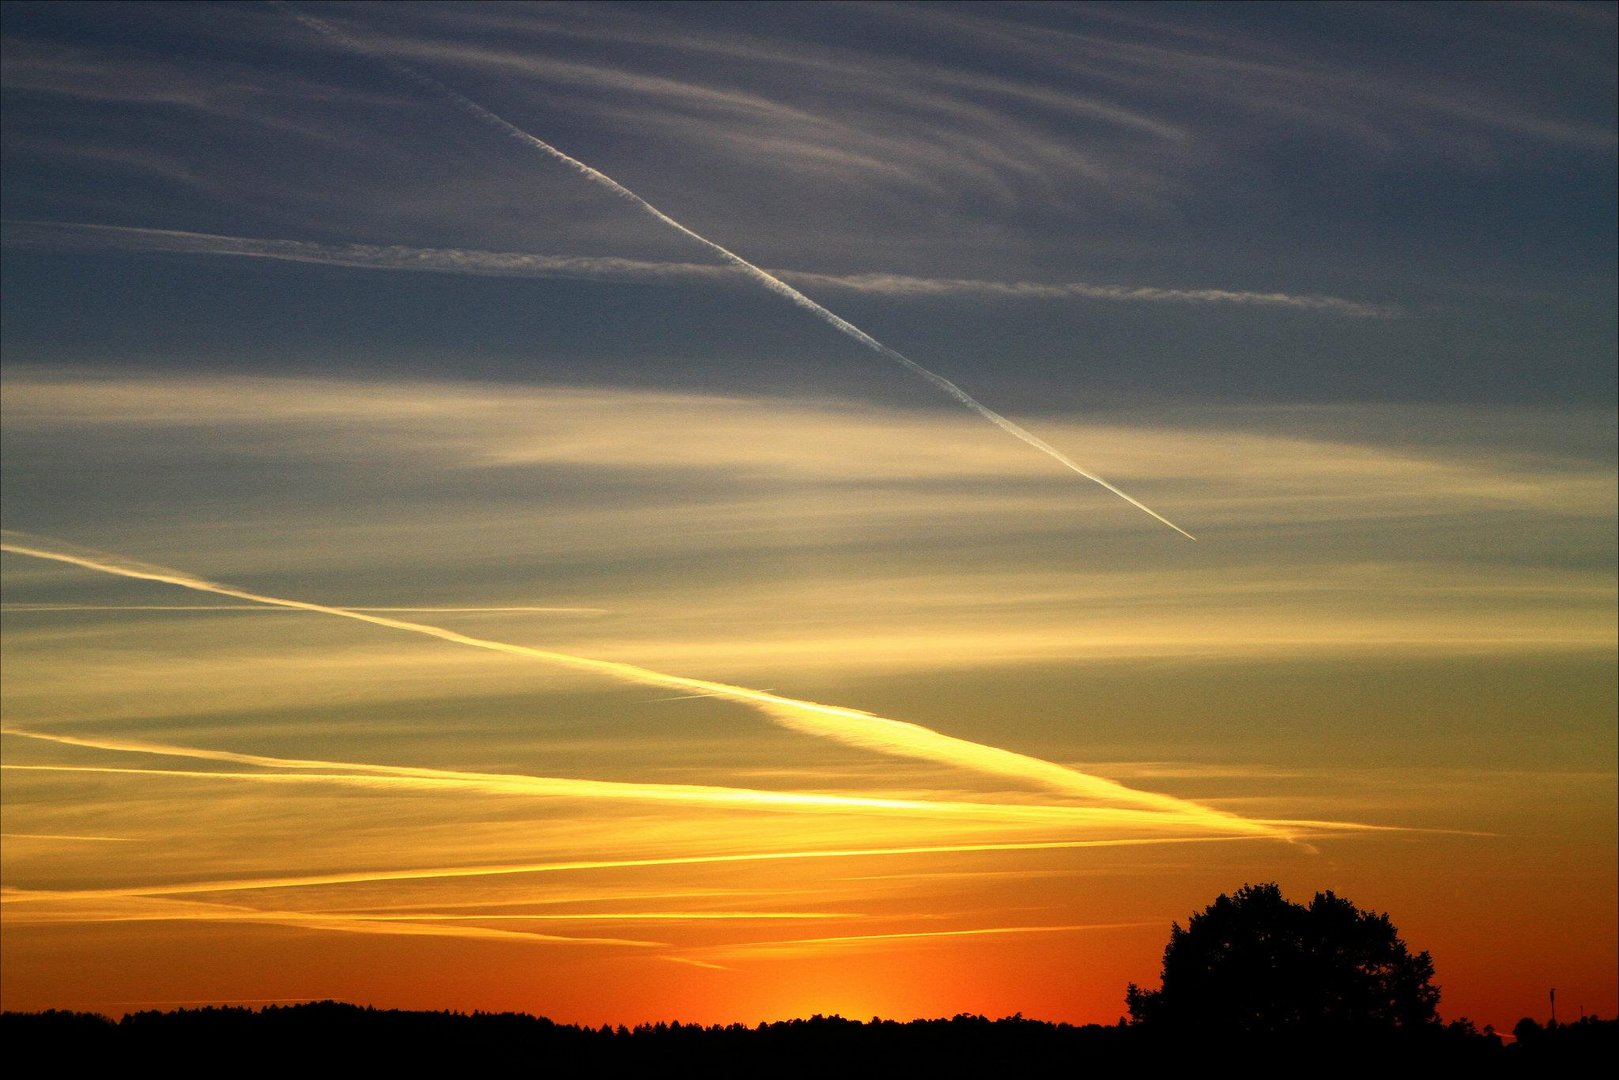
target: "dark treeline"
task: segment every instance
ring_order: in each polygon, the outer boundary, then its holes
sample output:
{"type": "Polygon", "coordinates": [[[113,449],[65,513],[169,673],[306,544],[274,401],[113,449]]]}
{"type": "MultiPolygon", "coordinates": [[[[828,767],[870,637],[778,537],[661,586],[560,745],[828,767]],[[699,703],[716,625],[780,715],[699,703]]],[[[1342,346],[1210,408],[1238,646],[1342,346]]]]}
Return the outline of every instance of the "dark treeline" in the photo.
{"type": "Polygon", "coordinates": [[[594,1028],[560,1024],[528,1015],[380,1010],[329,1001],[258,1009],[219,1007],[133,1013],[116,1022],[100,1015],[59,1011],[0,1014],[0,1037],[13,1060],[40,1060],[71,1073],[75,1064],[150,1062],[177,1073],[253,1073],[262,1069],[304,1068],[324,1073],[332,1067],[501,1067],[571,1076],[624,1076],[695,1072],[711,1076],[885,1075],[1040,1076],[1119,1068],[1203,1068],[1216,1061],[1338,1071],[1349,1065],[1372,1067],[1385,1074],[1545,1075],[1549,1070],[1613,1064],[1619,1044],[1619,1021],[1588,1019],[1565,1025],[1520,1024],[1516,1043],[1478,1032],[1465,1022],[1410,1031],[1237,1039],[1179,1038],[1138,1025],[1076,1027],[1014,1017],[995,1020],[974,1016],[904,1022],[817,1016],[750,1027],[665,1024],[594,1028]]]}

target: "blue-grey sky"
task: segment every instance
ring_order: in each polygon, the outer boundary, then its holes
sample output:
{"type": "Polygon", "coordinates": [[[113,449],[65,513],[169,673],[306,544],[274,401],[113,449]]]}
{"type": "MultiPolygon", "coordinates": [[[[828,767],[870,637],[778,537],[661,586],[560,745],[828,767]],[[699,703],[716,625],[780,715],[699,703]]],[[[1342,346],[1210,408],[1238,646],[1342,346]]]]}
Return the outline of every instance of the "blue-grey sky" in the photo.
{"type": "MultiPolygon", "coordinates": [[[[1158,401],[1608,403],[1615,386],[1614,11],[1607,5],[845,5],[841,4],[357,5],[306,8],[624,183],[681,221],[765,267],[847,279],[864,275],[1102,288],[1059,297],[808,279],[798,287],[994,404],[1022,412],[1158,401]],[[1107,288],[1272,294],[1343,302],[1296,308],[1252,299],[1116,298],[1107,288]]],[[[790,306],[726,278],[599,281],[391,271],[156,250],[151,235],[42,228],[31,222],[179,231],[238,239],[713,264],[710,254],[560,166],[266,5],[51,5],[5,6],[5,343],[8,363],[319,370],[783,390],[928,402],[926,393],[790,306]]]]}

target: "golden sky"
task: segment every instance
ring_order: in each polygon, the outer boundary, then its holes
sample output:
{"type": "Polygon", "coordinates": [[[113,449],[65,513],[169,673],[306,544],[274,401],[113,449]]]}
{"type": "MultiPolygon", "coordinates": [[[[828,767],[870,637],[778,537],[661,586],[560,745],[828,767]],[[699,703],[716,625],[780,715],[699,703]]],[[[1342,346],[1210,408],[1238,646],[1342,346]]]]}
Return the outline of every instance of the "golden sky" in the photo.
{"type": "Polygon", "coordinates": [[[1411,945],[1435,953],[1446,1011],[1509,1024],[1553,984],[1594,1011],[1612,1010],[1614,576],[1581,567],[1578,552],[1612,534],[1613,468],[1572,449],[1532,445],[1544,420],[1529,411],[1426,410],[1422,442],[1375,437],[1402,409],[1235,410],[1196,425],[1052,422],[1045,429],[1210,533],[1194,547],[1113,501],[1077,498],[1072,481],[969,416],[914,414],[839,401],[305,378],[139,377],[60,371],[6,382],[6,437],[59,483],[175,489],[151,510],[74,523],[74,538],[5,534],[5,1007],[134,1008],[132,1003],[341,997],[399,1006],[521,1009],[593,1024],[667,1016],[715,1023],[824,1012],[911,1017],[963,1011],[1111,1021],[1125,981],[1151,982],[1169,924],[1244,881],[1278,880],[1295,896],[1326,888],[1393,915],[1411,945]],[[1526,445],[1491,454],[1470,440],[1512,428],[1526,445]],[[189,468],[210,446],[218,465],[203,482],[189,468]]]}

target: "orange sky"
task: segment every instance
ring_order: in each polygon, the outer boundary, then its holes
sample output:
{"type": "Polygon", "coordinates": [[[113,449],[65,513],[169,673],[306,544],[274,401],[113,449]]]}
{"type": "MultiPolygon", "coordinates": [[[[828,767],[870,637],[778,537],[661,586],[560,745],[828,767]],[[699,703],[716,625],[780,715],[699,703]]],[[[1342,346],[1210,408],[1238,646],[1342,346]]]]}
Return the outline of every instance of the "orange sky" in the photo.
{"type": "Polygon", "coordinates": [[[1324,889],[1390,917],[1412,949],[1432,952],[1444,1015],[1508,1030],[1523,1015],[1619,1014],[1619,529],[1615,417],[1615,115],[1612,5],[616,4],[44,4],[15,0],[4,9],[0,470],[0,1008],[98,1010],[319,999],[430,1009],[514,1009],[587,1024],[973,1014],[1114,1023],[1129,982],[1153,985],[1171,925],[1246,883],[1274,881],[1296,902],[1324,889]]]}
{"type": "MultiPolygon", "coordinates": [[[[1276,880],[1297,900],[1325,888],[1392,916],[1412,947],[1434,953],[1444,1013],[1507,1028],[1557,986],[1566,1008],[1614,1012],[1613,771],[1604,733],[1615,695],[1603,579],[1542,568],[1474,582],[1464,567],[1369,565],[1343,552],[1337,524],[1322,524],[1309,562],[1257,561],[1230,540],[1193,551],[1229,568],[1200,575],[1058,572],[1042,531],[951,567],[954,538],[916,539],[990,513],[1001,497],[966,482],[894,517],[838,525],[884,544],[858,556],[779,561],[760,522],[801,511],[791,491],[773,503],[710,504],[703,528],[601,531],[593,510],[545,522],[553,536],[591,532],[597,557],[689,543],[697,563],[683,579],[455,575],[515,542],[499,500],[452,535],[383,501],[350,514],[311,551],[316,521],[218,539],[190,564],[170,569],[28,533],[6,534],[5,1006],[123,1011],[136,1002],[340,998],[393,1006],[517,1009],[590,1024],[663,1018],[728,1023],[819,1012],[906,1017],[975,1012],[1110,1023],[1129,981],[1151,983],[1170,924],[1247,881],[1276,880]],[[394,551],[435,568],[388,582],[367,564],[394,551]],[[383,524],[406,544],[377,552],[358,537],[383,524]],[[779,571],[738,583],[739,551],[779,571]],[[315,589],[329,575],[355,576],[363,588],[315,589]]],[[[450,387],[376,393],[344,382],[261,383],[254,416],[233,417],[229,383],[90,381],[9,386],[8,425],[26,430],[117,404],[127,414],[188,397],[208,425],[253,424],[270,434],[315,409],[407,450],[464,407],[450,387]]],[[[1536,479],[1481,465],[1289,438],[1294,499],[1338,485],[1347,461],[1388,474],[1363,507],[1365,529],[1389,528],[1391,499],[1424,506],[1439,551],[1449,515],[1534,513],[1542,488],[1589,491],[1594,515],[1605,512],[1600,477],[1540,463],[1536,479]]],[[[581,400],[614,435],[591,455],[650,453],[662,434],[615,418],[639,396],[581,400]]],[[[772,405],[698,401],[741,427],[815,422],[772,405]]],[[[1020,496],[1023,519],[1069,521],[1062,487],[1047,479],[1020,496]]],[[[556,397],[506,394],[479,438],[500,445],[499,414],[560,407],[556,397]]],[[[1199,477],[1224,487],[1227,516],[1271,479],[1199,477]]],[[[1199,432],[1205,460],[1273,435],[1199,432]]],[[[851,440],[888,421],[870,410],[837,418],[851,440]]],[[[1148,449],[1184,436],[1158,430],[1111,440],[1148,449]]],[[[837,461],[782,459],[781,470],[837,471],[837,461]]],[[[953,417],[916,439],[967,438],[953,417]]],[[[1134,544],[1130,526],[1089,546],[1134,544]]]]}

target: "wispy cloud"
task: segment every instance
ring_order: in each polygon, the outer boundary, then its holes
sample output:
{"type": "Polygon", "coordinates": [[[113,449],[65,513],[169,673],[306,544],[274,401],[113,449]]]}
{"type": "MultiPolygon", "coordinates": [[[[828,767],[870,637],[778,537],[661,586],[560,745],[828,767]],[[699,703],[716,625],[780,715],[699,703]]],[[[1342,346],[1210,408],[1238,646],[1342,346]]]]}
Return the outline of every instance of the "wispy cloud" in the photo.
{"type": "Polygon", "coordinates": [[[723,265],[682,262],[664,262],[601,256],[567,256],[367,244],[325,244],[305,241],[251,238],[170,230],[101,225],[24,221],[5,222],[5,243],[9,246],[63,250],[113,250],[254,258],[393,271],[426,271],[501,277],[573,278],[624,281],[695,280],[718,282],[737,279],[736,270],[723,265]]]}
{"type": "Polygon", "coordinates": [[[947,735],[920,725],[720,682],[666,674],[630,664],[600,660],[476,637],[439,627],[324,605],[264,595],[206,581],[181,572],[102,554],[80,554],[9,531],[0,549],[121,577],[157,582],[238,599],[344,618],[466,646],[539,661],[618,680],[710,695],[753,707],[790,729],[873,751],[945,764],[972,771],[1015,779],[1074,796],[1163,816],[1163,820],[1228,833],[1252,833],[1286,838],[1286,830],[1208,809],[1190,801],[1130,788],[1119,783],[1025,755],[947,735]]]}
{"type": "Polygon", "coordinates": [[[615,937],[561,935],[467,924],[455,917],[367,915],[253,908],[249,906],[134,895],[93,895],[53,894],[41,897],[9,889],[0,892],[0,922],[13,927],[97,923],[159,922],[259,924],[313,930],[395,936],[440,937],[539,945],[661,947],[664,943],[615,937]],[[18,907],[21,898],[36,901],[18,907]]]}
{"type": "MultiPolygon", "coordinates": [[[[1410,153],[1433,152],[1417,145],[1431,131],[1444,149],[1460,142],[1442,130],[1448,125],[1598,152],[1611,149],[1617,139],[1612,128],[1563,115],[1505,81],[1487,87],[1468,77],[1470,69],[1444,77],[1412,66],[1399,55],[1382,55],[1376,65],[1346,63],[1342,57],[1323,54],[1318,43],[1305,39],[1291,44],[1281,35],[1199,33],[1196,25],[1117,11],[1099,16],[1136,32],[1077,30],[1036,19],[1001,19],[971,10],[927,13],[929,23],[1004,49],[1111,88],[1126,99],[1189,95],[1226,101],[1255,116],[1280,115],[1344,138],[1385,147],[1395,141],[1410,153]]],[[[1392,10],[1381,14],[1407,34],[1470,40],[1478,48],[1526,66],[1534,60],[1522,50],[1523,40],[1494,19],[1460,20],[1392,10]],[[1509,52],[1499,52],[1502,36],[1510,41],[1509,52]]],[[[1586,85],[1612,81],[1612,60],[1586,45],[1564,59],[1569,75],[1586,85]]],[[[1526,35],[1538,45],[1574,42],[1572,35],[1526,35]]],[[[884,17],[914,22],[924,17],[914,10],[887,9],[884,17]]]]}
{"type": "Polygon", "coordinates": [[[1397,307],[1359,302],[1331,296],[1248,291],[1216,288],[1192,289],[1083,283],[1002,282],[951,278],[922,278],[890,274],[863,274],[833,275],[784,271],[785,278],[807,286],[819,286],[894,297],[957,296],[966,297],[1057,300],[1070,299],[1155,303],[1220,304],[1284,308],[1366,318],[1387,318],[1400,314],[1397,307]]]}
{"type": "Polygon", "coordinates": [[[671,962],[709,970],[730,971],[735,970],[724,965],[687,957],[672,955],[666,955],[659,958],[671,962]]]}
{"type": "MultiPolygon", "coordinates": [[[[4,244],[19,248],[80,251],[106,250],[252,258],[389,271],[418,271],[498,277],[557,278],[630,282],[683,282],[739,286],[744,282],[737,270],[727,265],[596,256],[578,256],[371,244],[329,244],[283,239],[263,239],[181,231],[78,223],[4,221],[4,244]]],[[[1361,302],[1333,296],[1219,288],[1175,288],[1077,282],[1052,283],[928,277],[883,273],[834,274],[772,268],[770,274],[795,285],[898,299],[940,297],[1012,300],[1076,300],[1139,303],[1213,304],[1292,309],[1361,318],[1388,318],[1400,313],[1394,306],[1361,302]]]]}
{"type": "Polygon", "coordinates": [[[265,772],[200,771],[84,765],[7,763],[0,768],[17,771],[78,772],[291,784],[330,784],[374,789],[447,790],[502,796],[623,800],[716,806],[747,810],[789,810],[801,812],[885,813],[916,816],[955,817],[1023,824],[1164,828],[1166,822],[1160,815],[1119,808],[906,799],[658,783],[634,783],[330,761],[294,759],[129,740],[87,737],[4,728],[0,734],[85,749],[256,766],[265,772]]]}
{"type": "MultiPolygon", "coordinates": [[[[42,448],[12,457],[10,481],[28,478],[31,461],[71,463],[76,475],[103,468],[123,485],[160,484],[180,460],[227,439],[241,483],[175,499],[167,531],[140,540],[167,551],[181,533],[219,577],[343,575],[344,607],[413,597],[373,583],[379,565],[433,583],[451,566],[505,564],[520,551],[524,577],[455,587],[448,597],[613,609],[587,618],[548,618],[521,632],[566,637],[566,651],[675,671],[761,672],[760,681],[814,668],[897,672],[1112,657],[1530,653],[1613,648],[1612,568],[1579,555],[1609,542],[1616,497],[1609,413],[1383,407],[1199,410],[1186,419],[1047,424],[1109,469],[1205,522],[1221,540],[1193,565],[1146,569],[1124,551],[1086,568],[1054,554],[1077,535],[1106,546],[1118,524],[1109,513],[1076,515],[1048,466],[951,415],[857,404],[597,388],[299,379],[127,376],[64,372],[7,379],[2,400],[8,444],[42,448]],[[584,550],[626,569],[681,561],[695,572],[579,582],[554,573],[584,550]],[[275,479],[293,471],[336,486],[320,500],[274,501],[275,479]],[[1570,544],[1566,559],[1526,561],[1515,549],[1527,529],[1570,544]],[[423,492],[464,491],[453,517],[423,513],[417,486],[396,486],[406,470],[423,492]],[[828,556],[789,575],[736,572],[764,559],[814,552],[828,556]],[[191,529],[224,513],[242,525],[228,536],[191,529]],[[600,477],[634,478],[624,497],[598,497],[600,477]],[[535,516],[535,484],[546,488],[544,517],[535,516]],[[1006,542],[984,551],[986,528],[1006,542]],[[1460,533],[1485,546],[1457,549],[1460,533]]],[[[315,705],[322,693],[361,693],[378,702],[437,697],[450,685],[492,694],[512,692],[514,677],[472,655],[323,637],[321,648],[237,637],[228,653],[212,652],[229,611],[166,620],[184,649],[106,681],[53,675],[32,658],[32,644],[102,670],[97,636],[136,626],[140,611],[67,621],[44,612],[8,615],[14,710],[18,723],[116,716],[156,707],[190,715],[267,703],[315,705]]],[[[12,604],[58,600],[57,593],[22,588],[37,573],[9,567],[12,604]]],[[[502,636],[515,615],[466,613],[454,625],[502,636]]],[[[107,596],[107,601],[161,599],[157,593],[107,596]]]]}
{"type": "Polygon", "coordinates": [[[946,930],[901,932],[741,943],[718,946],[713,950],[723,955],[760,955],[793,954],[852,947],[863,948],[875,945],[977,937],[992,937],[1010,935],[1088,933],[1162,926],[1163,920],[1108,923],[981,927],[946,930]]]}
{"type": "Polygon", "coordinates": [[[141,842],[138,838],[88,835],[58,834],[15,832],[3,832],[0,837],[7,840],[76,843],[122,843],[141,842]]]}
{"type": "Polygon", "coordinates": [[[910,845],[906,846],[799,849],[722,854],[611,859],[582,859],[536,862],[381,869],[159,883],[69,890],[6,888],[0,891],[0,899],[12,904],[50,903],[65,900],[91,901],[127,897],[161,897],[397,882],[416,882],[613,870],[852,859],[887,859],[910,856],[1079,850],[1098,848],[1175,846],[1204,843],[1228,843],[1266,839],[1260,834],[1216,836],[1196,835],[1074,840],[910,845]]]}
{"type": "MultiPolygon", "coordinates": [[[[63,612],[180,612],[195,613],[218,612],[243,612],[268,613],[288,610],[248,604],[181,605],[177,604],[147,604],[143,605],[21,603],[17,604],[0,604],[0,611],[44,613],[63,612]]],[[[375,612],[461,614],[527,614],[546,613],[569,614],[604,614],[605,608],[501,605],[497,606],[396,606],[380,607],[354,606],[350,610],[375,612]]]]}

